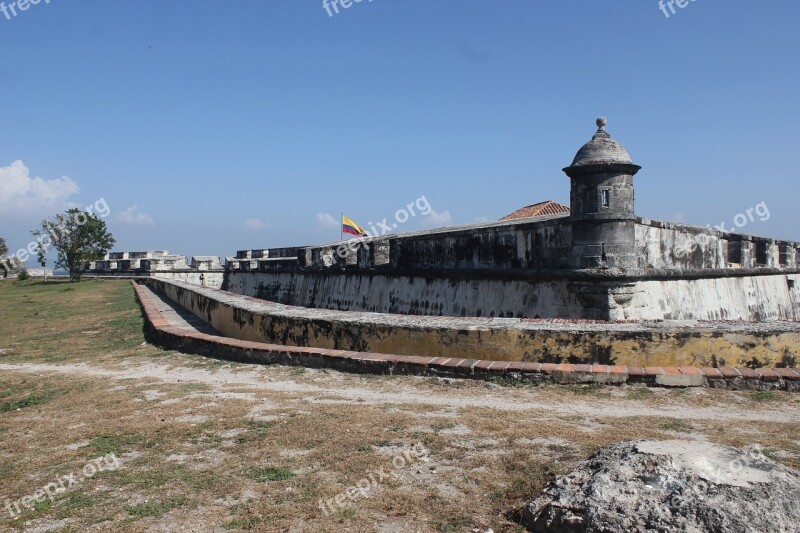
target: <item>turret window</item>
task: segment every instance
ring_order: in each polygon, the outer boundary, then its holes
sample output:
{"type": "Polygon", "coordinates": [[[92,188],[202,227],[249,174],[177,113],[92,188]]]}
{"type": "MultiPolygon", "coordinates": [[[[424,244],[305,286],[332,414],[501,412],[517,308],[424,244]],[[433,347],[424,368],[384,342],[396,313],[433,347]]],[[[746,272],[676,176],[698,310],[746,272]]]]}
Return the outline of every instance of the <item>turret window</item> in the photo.
{"type": "Polygon", "coordinates": [[[608,190],[601,190],[601,207],[608,208],[610,207],[610,191],[608,190]]]}

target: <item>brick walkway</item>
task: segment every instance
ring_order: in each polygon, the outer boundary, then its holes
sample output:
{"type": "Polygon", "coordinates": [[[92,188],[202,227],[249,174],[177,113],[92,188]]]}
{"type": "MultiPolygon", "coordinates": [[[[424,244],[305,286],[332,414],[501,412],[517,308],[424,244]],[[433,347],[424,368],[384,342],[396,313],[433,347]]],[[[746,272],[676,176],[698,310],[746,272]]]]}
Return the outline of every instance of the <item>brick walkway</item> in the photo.
{"type": "Polygon", "coordinates": [[[503,377],[539,383],[548,382],[563,384],[598,383],[608,384],[643,383],[652,386],[679,387],[709,386],[719,388],[758,390],[785,390],[800,391],[800,369],[705,368],[683,367],[630,367],[601,365],[506,362],[453,358],[439,358],[356,352],[308,347],[297,347],[245,341],[222,336],[206,323],[148,287],[132,282],[145,315],[149,337],[156,343],[168,348],[222,359],[248,363],[298,365],[318,368],[322,367],[360,373],[432,375],[484,379],[503,377]]]}

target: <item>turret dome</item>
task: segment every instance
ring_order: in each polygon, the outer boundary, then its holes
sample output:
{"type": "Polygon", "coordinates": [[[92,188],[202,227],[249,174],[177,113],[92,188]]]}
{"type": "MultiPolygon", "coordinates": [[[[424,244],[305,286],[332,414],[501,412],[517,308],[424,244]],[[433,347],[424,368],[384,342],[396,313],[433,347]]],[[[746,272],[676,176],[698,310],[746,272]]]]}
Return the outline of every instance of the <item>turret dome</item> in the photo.
{"type": "Polygon", "coordinates": [[[632,164],[631,157],[625,148],[611,138],[610,134],[604,129],[607,121],[604,117],[599,117],[596,122],[598,129],[591,141],[582,146],[573,160],[572,167],[611,163],[624,164],[632,164]]]}

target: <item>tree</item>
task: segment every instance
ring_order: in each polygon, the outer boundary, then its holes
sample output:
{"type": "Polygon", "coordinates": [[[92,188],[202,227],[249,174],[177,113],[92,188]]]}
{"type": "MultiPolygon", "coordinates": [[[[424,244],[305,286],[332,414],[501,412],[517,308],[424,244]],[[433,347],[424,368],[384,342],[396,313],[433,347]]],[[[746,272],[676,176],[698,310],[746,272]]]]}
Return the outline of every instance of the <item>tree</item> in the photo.
{"type": "Polygon", "coordinates": [[[57,253],[55,268],[63,268],[69,272],[71,282],[79,281],[83,271],[83,266],[86,261],[94,261],[102,259],[114,245],[116,241],[108,231],[105,222],[93,214],[73,208],[48,220],[42,221],[41,228],[32,232],[39,242],[37,257],[41,262],[45,254],[51,247],[55,249],[57,253]]]}
{"type": "Polygon", "coordinates": [[[48,250],[43,241],[39,240],[37,243],[37,262],[41,265],[43,269],[44,283],[47,284],[47,254],[48,250]]]}

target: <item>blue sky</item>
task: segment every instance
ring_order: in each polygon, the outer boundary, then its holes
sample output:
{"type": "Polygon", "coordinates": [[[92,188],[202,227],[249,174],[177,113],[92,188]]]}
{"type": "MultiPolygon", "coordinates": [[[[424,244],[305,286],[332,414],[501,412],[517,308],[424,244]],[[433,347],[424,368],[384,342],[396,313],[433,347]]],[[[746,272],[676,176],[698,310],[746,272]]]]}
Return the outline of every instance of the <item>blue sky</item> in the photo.
{"type": "Polygon", "coordinates": [[[636,178],[636,213],[652,218],[717,225],[764,201],[771,216],[749,222],[742,232],[800,241],[797,204],[800,161],[800,31],[800,4],[794,1],[696,0],[667,18],[655,0],[488,1],[458,0],[366,0],[330,17],[319,0],[135,1],[44,0],[8,20],[0,13],[0,106],[0,233],[14,250],[27,245],[38,220],[76,204],[83,207],[103,198],[112,210],[107,220],[121,250],[166,249],[189,255],[232,255],[237,249],[314,244],[338,239],[339,229],[329,221],[342,212],[362,225],[394,216],[394,212],[424,194],[435,212],[402,223],[400,231],[498,218],[522,206],[548,199],[568,203],[569,182],[561,170],[594,132],[597,115],[608,116],[608,129],[643,168],[636,178]]]}

